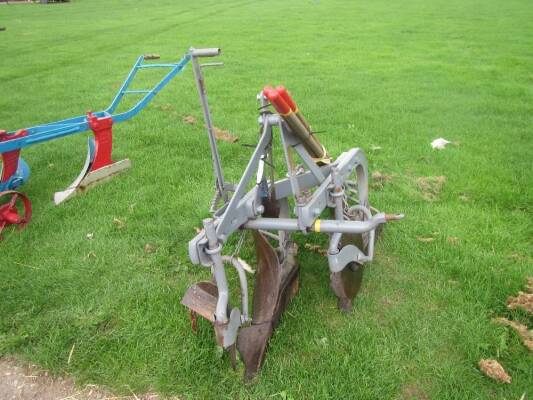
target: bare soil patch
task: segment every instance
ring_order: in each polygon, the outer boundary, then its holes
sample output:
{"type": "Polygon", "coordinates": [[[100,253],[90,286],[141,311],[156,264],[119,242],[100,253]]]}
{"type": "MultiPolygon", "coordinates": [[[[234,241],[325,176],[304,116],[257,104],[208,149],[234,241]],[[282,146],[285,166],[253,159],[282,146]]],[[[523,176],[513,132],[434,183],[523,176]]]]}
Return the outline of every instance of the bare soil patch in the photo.
{"type": "MultiPolygon", "coordinates": [[[[82,387],[77,386],[72,378],[58,377],[51,376],[48,372],[40,370],[37,366],[29,363],[24,363],[11,358],[0,358],[0,399],[5,400],[124,400],[164,400],[161,396],[153,393],[141,394],[136,394],[132,392],[131,395],[119,396],[95,385],[86,385],[82,387]]],[[[178,400],[177,396],[171,400],[178,400]]]]}

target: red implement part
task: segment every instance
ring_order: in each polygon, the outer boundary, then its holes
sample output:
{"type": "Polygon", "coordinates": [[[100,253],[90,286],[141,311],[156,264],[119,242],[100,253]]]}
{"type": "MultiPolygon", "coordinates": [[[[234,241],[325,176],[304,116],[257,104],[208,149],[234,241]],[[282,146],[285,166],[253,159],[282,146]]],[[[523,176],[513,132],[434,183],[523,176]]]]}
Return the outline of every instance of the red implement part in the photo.
{"type": "Polygon", "coordinates": [[[263,90],[264,95],[270,102],[276,110],[276,111],[282,115],[286,115],[291,112],[291,108],[280,95],[277,91],[272,88],[267,86],[263,90]]]}
{"type": "Polygon", "coordinates": [[[113,164],[113,160],[111,159],[112,147],[112,126],[113,122],[112,117],[99,118],[95,116],[90,112],[87,115],[88,123],[94,134],[95,140],[95,150],[94,157],[89,172],[91,172],[103,167],[113,164]]]}
{"type": "MultiPolygon", "coordinates": [[[[2,174],[0,180],[0,182],[4,183],[8,181],[16,172],[18,168],[19,161],[20,155],[20,149],[7,152],[1,154],[2,164],[2,174]]],[[[8,135],[6,131],[2,130],[0,133],[0,142],[5,142],[11,140],[17,139],[28,135],[26,130],[20,130],[12,135],[8,135]]]]}
{"type": "Polygon", "coordinates": [[[290,108],[294,112],[298,112],[298,108],[296,104],[285,87],[280,85],[276,89],[276,91],[290,108]]]}
{"type": "Polygon", "coordinates": [[[0,205],[0,240],[2,240],[1,233],[6,226],[13,225],[19,225],[20,230],[31,220],[32,212],[32,207],[29,198],[21,193],[14,191],[5,191],[0,193],[0,199],[3,197],[10,197],[8,201],[4,204],[0,205]]]}

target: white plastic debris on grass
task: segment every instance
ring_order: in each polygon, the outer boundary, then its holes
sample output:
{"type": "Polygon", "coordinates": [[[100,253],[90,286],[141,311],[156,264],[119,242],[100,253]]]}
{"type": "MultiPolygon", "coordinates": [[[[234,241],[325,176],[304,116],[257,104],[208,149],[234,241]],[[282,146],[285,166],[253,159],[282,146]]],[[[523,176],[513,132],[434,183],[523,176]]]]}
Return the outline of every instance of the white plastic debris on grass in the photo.
{"type": "Polygon", "coordinates": [[[431,147],[434,149],[436,149],[440,150],[445,148],[447,144],[453,143],[443,138],[439,138],[437,139],[436,139],[431,142],[431,147]]]}

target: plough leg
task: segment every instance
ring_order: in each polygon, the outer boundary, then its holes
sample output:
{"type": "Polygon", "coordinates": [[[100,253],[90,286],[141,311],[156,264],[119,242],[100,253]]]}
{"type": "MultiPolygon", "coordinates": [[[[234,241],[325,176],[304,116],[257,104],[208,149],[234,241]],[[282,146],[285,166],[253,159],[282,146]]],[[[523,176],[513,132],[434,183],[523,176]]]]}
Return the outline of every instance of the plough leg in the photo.
{"type": "Polygon", "coordinates": [[[86,160],[81,172],[71,185],[66,190],[54,193],[54,203],[58,205],[74,196],[78,193],[84,191],[97,184],[105,181],[109,179],[113,176],[131,167],[131,163],[129,159],[113,162],[111,157],[112,149],[112,117],[98,118],[89,113],[88,118],[89,124],[94,134],[94,138],[89,138],[88,143],[88,148],[86,160]]]}

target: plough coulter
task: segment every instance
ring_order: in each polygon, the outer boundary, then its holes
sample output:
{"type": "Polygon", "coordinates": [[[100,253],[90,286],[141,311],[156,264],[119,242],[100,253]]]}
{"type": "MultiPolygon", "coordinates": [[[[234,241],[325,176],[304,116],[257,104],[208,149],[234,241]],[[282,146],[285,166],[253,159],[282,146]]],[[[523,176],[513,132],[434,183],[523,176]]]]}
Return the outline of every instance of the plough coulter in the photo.
{"type": "Polygon", "coordinates": [[[213,324],[217,344],[230,351],[233,367],[238,352],[245,368],[245,378],[250,379],[258,372],[264,359],[268,343],[285,309],[298,290],[297,246],[292,238],[293,233],[326,233],[329,237],[327,256],[330,273],[330,287],[338,299],[340,310],[349,311],[361,285],[364,262],[372,261],[377,228],[388,221],[401,219],[404,215],[373,214],[368,199],[368,169],[366,157],[361,149],[351,148],[333,161],[312,130],[296,104],[284,87],[265,87],[258,96],[260,132],[258,142],[239,182],[235,185],[225,182],[212,126],[201,70],[196,65],[195,72],[210,143],[216,180],[216,192],[211,206],[212,217],[203,220],[203,228],[189,243],[189,256],[192,263],[211,268],[212,280],[195,283],[187,291],[181,302],[190,310],[194,328],[198,314],[213,324]],[[247,273],[251,269],[237,254],[243,242],[243,235],[232,255],[223,255],[224,245],[233,234],[243,234],[251,229],[255,245],[257,264],[251,311],[247,273]],[[226,265],[237,272],[241,297],[235,301],[231,300],[226,265]],[[276,137],[280,138],[285,176],[275,179],[281,168],[275,165],[273,142],[276,137]],[[297,156],[300,164],[294,163],[297,156]]]}

